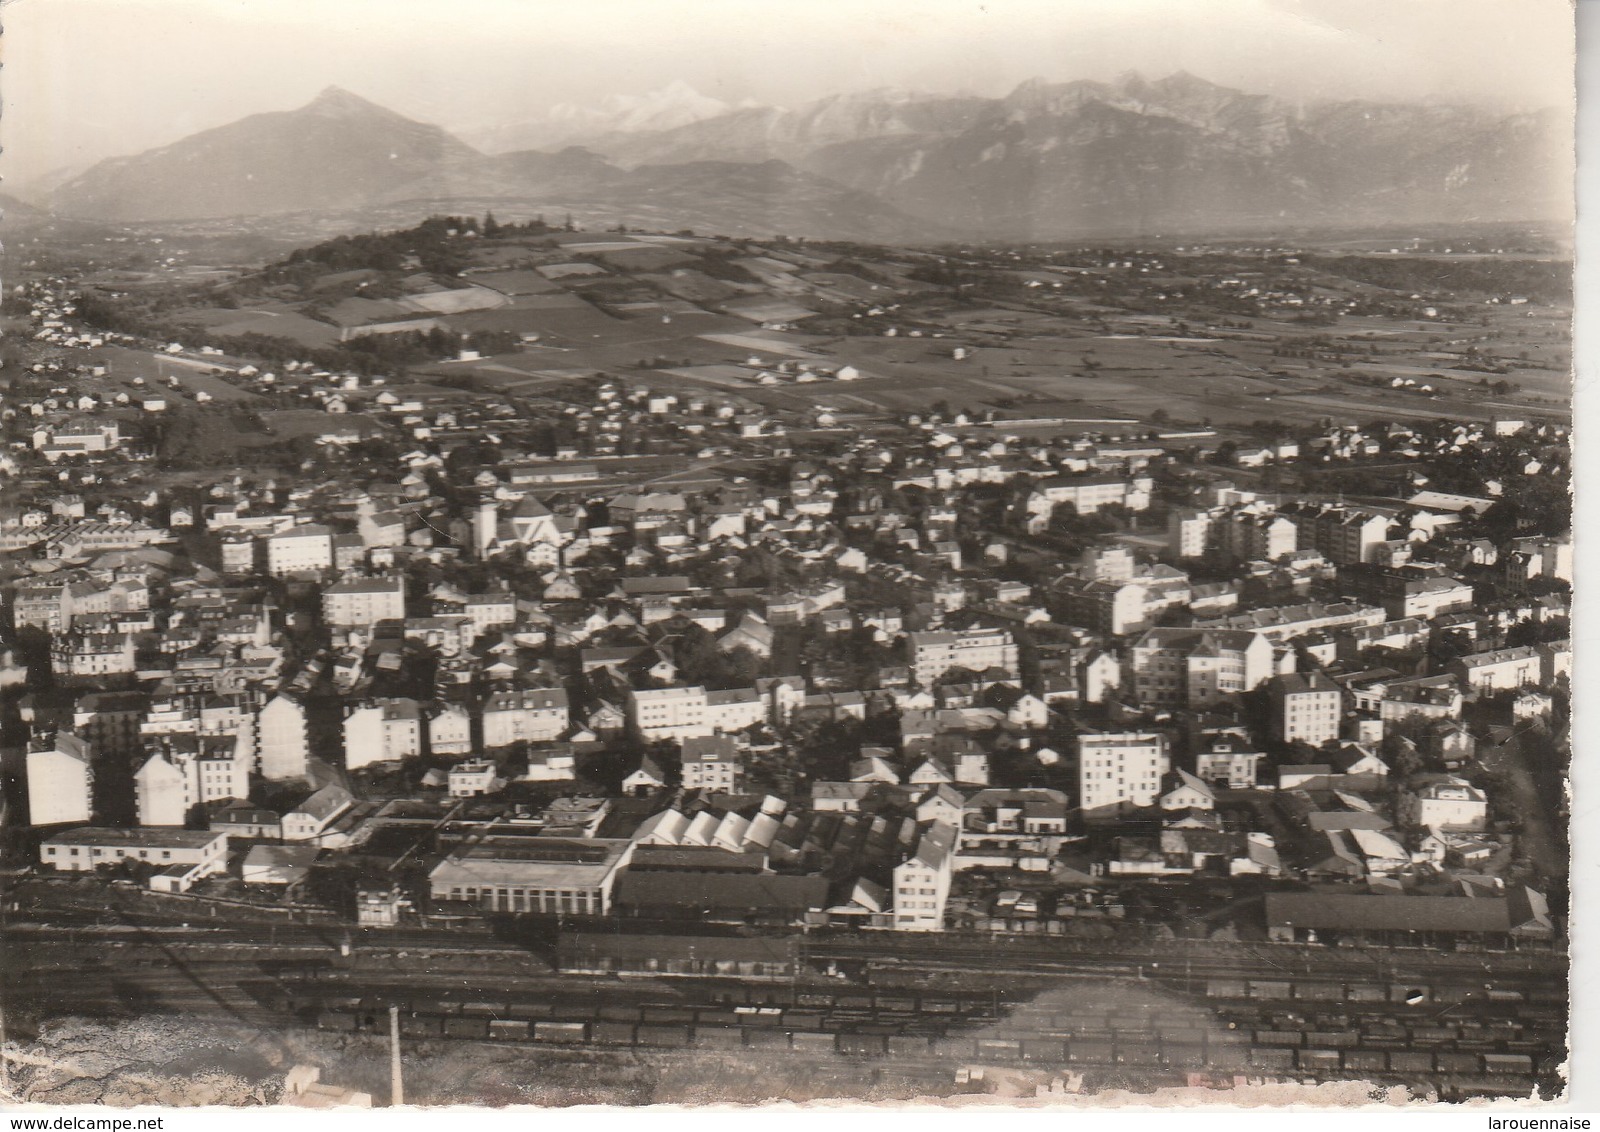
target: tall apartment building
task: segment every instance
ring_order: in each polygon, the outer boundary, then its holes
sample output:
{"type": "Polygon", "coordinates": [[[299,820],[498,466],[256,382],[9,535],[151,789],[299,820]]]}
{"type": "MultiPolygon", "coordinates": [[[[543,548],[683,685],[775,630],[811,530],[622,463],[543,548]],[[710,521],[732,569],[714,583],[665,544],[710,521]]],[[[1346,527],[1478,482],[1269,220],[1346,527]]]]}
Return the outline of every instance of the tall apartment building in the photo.
{"type": "Polygon", "coordinates": [[[975,628],[959,632],[934,631],[909,634],[913,674],[917,682],[924,688],[932,688],[943,675],[956,668],[979,672],[1000,669],[1013,679],[1018,676],[1018,654],[1016,645],[1009,631],[998,628],[975,628]]]}
{"type": "Polygon", "coordinates": [[[472,749],[472,730],[470,714],[464,706],[454,703],[444,703],[429,709],[427,719],[428,751],[433,755],[454,755],[469,754],[472,749]]]}
{"type": "Polygon", "coordinates": [[[1285,515],[1272,511],[1245,510],[1231,514],[1220,529],[1222,550],[1228,558],[1237,561],[1260,561],[1275,562],[1301,548],[1299,529],[1294,520],[1285,515]]]}
{"type": "Polygon", "coordinates": [[[29,746],[26,758],[26,773],[30,823],[35,826],[89,822],[92,809],[92,749],[82,738],[65,731],[36,736],[29,746]]]}
{"type": "Polygon", "coordinates": [[[898,930],[939,931],[943,929],[957,843],[957,828],[949,823],[935,820],[919,838],[913,852],[893,869],[893,887],[894,928],[898,930]]]}
{"type": "Polygon", "coordinates": [[[546,688],[497,693],[487,698],[482,715],[484,746],[490,749],[509,746],[518,742],[546,742],[558,739],[570,729],[571,724],[567,691],[561,688],[546,688]]]}
{"type": "Polygon", "coordinates": [[[278,577],[307,573],[315,573],[331,568],[333,564],[332,533],[328,527],[315,523],[298,525],[270,536],[267,540],[267,564],[269,573],[278,577]]]}
{"type": "Polygon", "coordinates": [[[134,775],[139,825],[144,826],[183,826],[194,806],[227,799],[246,799],[249,793],[249,758],[237,751],[232,740],[224,737],[204,742],[176,743],[151,755],[134,775]]]}
{"type": "Polygon", "coordinates": [[[1161,779],[1170,769],[1170,758],[1166,736],[1158,733],[1119,732],[1085,733],[1078,735],[1079,775],[1079,805],[1086,810],[1125,806],[1148,807],[1155,804],[1161,793],[1161,779]]]}
{"type": "Polygon", "coordinates": [[[1302,502],[1286,505],[1281,512],[1294,522],[1297,532],[1297,549],[1317,549],[1335,564],[1346,565],[1370,561],[1378,547],[1387,540],[1394,523],[1389,516],[1351,507],[1302,502]]]}
{"type": "Polygon", "coordinates": [[[353,770],[374,763],[397,761],[422,754],[422,713],[417,701],[406,698],[384,698],[354,704],[344,719],[343,732],[346,769],[353,770]]]}
{"type": "Polygon", "coordinates": [[[267,780],[284,780],[305,777],[311,755],[305,707],[297,700],[280,692],[262,708],[257,715],[253,732],[254,747],[259,773],[267,780]]]}
{"type": "Polygon", "coordinates": [[[404,579],[398,575],[366,578],[351,578],[333,584],[324,589],[322,596],[322,614],[325,625],[341,627],[369,627],[382,620],[403,620],[406,614],[404,579]]]}
{"type": "Polygon", "coordinates": [[[1287,742],[1301,741],[1316,747],[1339,737],[1342,709],[1342,688],[1322,672],[1288,674],[1275,677],[1270,684],[1274,724],[1280,738],[1287,742]]]}
{"type": "Polygon", "coordinates": [[[1264,635],[1242,630],[1210,630],[1186,628],[1156,628],[1147,631],[1129,648],[1128,657],[1138,703],[1147,706],[1187,705],[1194,707],[1213,704],[1229,696],[1252,690],[1273,676],[1273,645],[1264,635]]]}
{"type": "Polygon", "coordinates": [[[1089,580],[1115,582],[1125,582],[1133,580],[1138,568],[1138,562],[1132,551],[1127,546],[1115,545],[1111,546],[1093,546],[1085,550],[1080,557],[1077,573],[1079,577],[1089,580]]]}
{"type": "Polygon", "coordinates": [[[1168,539],[1169,553],[1178,560],[1203,558],[1212,547],[1220,520],[1218,515],[1212,511],[1192,509],[1173,509],[1168,516],[1168,539]]]}
{"type": "Polygon", "coordinates": [[[642,736],[648,739],[681,739],[714,734],[715,728],[708,718],[707,692],[701,685],[655,689],[632,690],[629,695],[631,715],[642,736]]]}

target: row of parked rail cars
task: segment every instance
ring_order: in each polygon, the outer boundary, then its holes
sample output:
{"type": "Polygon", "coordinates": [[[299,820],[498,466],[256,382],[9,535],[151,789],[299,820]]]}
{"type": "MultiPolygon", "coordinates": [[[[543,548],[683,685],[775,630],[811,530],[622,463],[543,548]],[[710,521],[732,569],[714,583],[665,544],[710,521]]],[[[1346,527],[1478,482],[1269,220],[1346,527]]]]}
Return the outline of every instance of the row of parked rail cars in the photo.
{"type": "Polygon", "coordinates": [[[1564,988],[1554,985],[1522,990],[1496,988],[1491,985],[1458,983],[1378,982],[1344,982],[1321,980],[1213,979],[1206,982],[1206,996],[1211,999],[1293,1000],[1313,1002],[1386,1003],[1408,1006],[1449,1005],[1472,1002],[1503,1004],[1566,1004],[1564,988]]]}
{"type": "Polygon", "coordinates": [[[408,1038],[522,1042],[548,1047],[788,1050],[822,1056],[887,1059],[890,1063],[966,1063],[1341,1076],[1531,1079],[1552,1072],[1560,1051],[1536,1033],[1544,1022],[1430,1017],[1409,1000],[1421,989],[1431,1002],[1449,1002],[1451,995],[1408,986],[1402,999],[1377,998],[1364,1010],[1360,998],[1335,1000],[1319,989],[1316,1012],[1292,1013],[1245,999],[1240,1008],[1167,1001],[1156,1006],[1106,1006],[1103,999],[1045,1007],[995,994],[924,994],[863,990],[784,988],[772,1003],[776,987],[697,987],[699,1002],[621,1003],[589,995],[536,1001],[475,1001],[458,997],[423,997],[402,988],[365,997],[319,989],[291,993],[278,1003],[326,1030],[381,1032],[389,1027],[388,1004],[398,1003],[401,1034],[408,1038]]]}

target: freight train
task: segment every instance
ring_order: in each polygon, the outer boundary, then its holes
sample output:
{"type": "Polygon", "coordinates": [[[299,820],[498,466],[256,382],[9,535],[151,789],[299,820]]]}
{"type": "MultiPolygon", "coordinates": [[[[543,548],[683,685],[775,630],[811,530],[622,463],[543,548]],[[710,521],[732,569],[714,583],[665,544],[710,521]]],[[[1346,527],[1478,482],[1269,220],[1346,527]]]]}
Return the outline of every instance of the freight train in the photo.
{"type": "Polygon", "coordinates": [[[1218,1028],[1216,1017],[1196,1009],[1146,1013],[1039,1013],[1006,1019],[1007,1036],[984,1035],[982,1028],[997,1018],[994,996],[798,990],[791,1005],[738,1003],[739,988],[729,988],[715,1005],[529,1001],[479,1001],[447,997],[334,995],[312,992],[290,993],[278,1003],[325,1030],[382,1032],[388,1027],[388,1004],[399,1002],[401,1035],[413,1039],[453,1039],[523,1043],[551,1047],[789,1051],[856,1059],[1187,1071],[1269,1072],[1416,1077],[1530,1077],[1553,1070],[1555,1053],[1512,1020],[1403,1026],[1392,1021],[1317,1015],[1282,1019],[1285,1028],[1218,1028]],[[1286,1028],[1296,1022],[1328,1028],[1286,1028]]]}

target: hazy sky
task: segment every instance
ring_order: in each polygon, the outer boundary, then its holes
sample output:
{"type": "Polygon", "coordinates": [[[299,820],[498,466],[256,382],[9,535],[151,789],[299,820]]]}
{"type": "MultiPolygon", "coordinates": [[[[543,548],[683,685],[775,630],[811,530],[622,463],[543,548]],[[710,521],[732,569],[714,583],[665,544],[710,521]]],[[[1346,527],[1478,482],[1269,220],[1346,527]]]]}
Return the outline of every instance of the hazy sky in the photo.
{"type": "Polygon", "coordinates": [[[293,108],[337,84],[405,114],[462,131],[539,116],[553,102],[595,103],[610,93],[640,94],[680,79],[719,99],[792,105],[829,93],[886,86],[999,95],[1029,77],[1108,79],[1132,69],[1154,78],[1182,69],[1227,85],[1285,96],[1488,101],[1514,108],[1567,104],[1571,98],[1572,12],[1565,0],[688,0],[11,0],[5,3],[0,166],[18,184],[55,169],[146,149],[255,112],[293,108]]]}

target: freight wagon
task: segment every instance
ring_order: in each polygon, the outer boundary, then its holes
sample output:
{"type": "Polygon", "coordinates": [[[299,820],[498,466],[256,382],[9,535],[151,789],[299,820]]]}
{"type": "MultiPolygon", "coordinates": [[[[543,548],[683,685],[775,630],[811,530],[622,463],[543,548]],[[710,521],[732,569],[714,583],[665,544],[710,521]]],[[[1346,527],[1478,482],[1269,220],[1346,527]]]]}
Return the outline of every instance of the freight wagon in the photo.
{"type": "Polygon", "coordinates": [[[597,1021],[591,1025],[592,1040],[597,1044],[628,1046],[633,1045],[635,1040],[635,1025],[629,1022],[617,1021],[597,1021]]]}
{"type": "Polygon", "coordinates": [[[1281,1000],[1291,998],[1291,990],[1292,984],[1288,982],[1251,980],[1247,983],[1248,997],[1254,999],[1272,999],[1281,1000]]]}
{"type": "Polygon", "coordinates": [[[1308,1046],[1318,1049],[1341,1049],[1352,1048],[1359,1044],[1359,1035],[1349,1031],[1315,1031],[1307,1034],[1306,1041],[1308,1046]]]}
{"type": "Polygon", "coordinates": [[[1336,1050],[1310,1049],[1297,1050],[1296,1059],[1299,1068],[1309,1070],[1337,1070],[1341,1068],[1340,1053],[1336,1050]]]}
{"type": "Polygon", "coordinates": [[[1074,1038],[1068,1042],[1068,1060],[1073,1063],[1101,1065],[1109,1065],[1114,1063],[1115,1048],[1111,1042],[1089,1040],[1081,1040],[1074,1038]]]}
{"type": "Polygon", "coordinates": [[[1384,1052],[1372,1050],[1346,1050],[1343,1055],[1343,1067],[1348,1071],[1382,1072],[1387,1068],[1387,1057],[1384,1052]]]}
{"type": "MultiPolygon", "coordinates": [[[[831,1033],[813,1032],[795,1032],[790,1035],[791,1049],[802,1052],[833,1052],[836,1048],[836,1035],[831,1033]]],[[[736,1036],[739,1031],[732,1031],[736,1036]]]]}
{"type": "Polygon", "coordinates": [[[1115,1063],[1119,1065],[1151,1067],[1160,1065],[1160,1051],[1156,1046],[1149,1044],[1133,1044],[1119,1042],[1116,1047],[1115,1063]]]}
{"type": "Polygon", "coordinates": [[[404,1014],[400,1020],[400,1027],[403,1037],[434,1038],[443,1036],[443,1018],[431,1015],[404,1014]]]}
{"type": "Polygon", "coordinates": [[[1299,1047],[1302,1043],[1302,1036],[1299,1031],[1283,1030],[1256,1030],[1254,1034],[1254,1045],[1268,1047],[1299,1047]]]}
{"type": "Polygon", "coordinates": [[[756,1048],[791,1048],[790,1034],[785,1030],[750,1027],[742,1030],[745,1047],[756,1048]]]}
{"type": "Polygon", "coordinates": [[[679,1025],[642,1023],[636,1027],[636,1043],[641,1046],[668,1048],[685,1048],[690,1045],[691,1033],[689,1026],[679,1025]]]}
{"type": "Polygon", "coordinates": [[[581,1044],[586,1042],[588,1037],[588,1024],[581,1022],[538,1021],[534,1023],[534,1040],[538,1042],[558,1044],[581,1044]]]}
{"type": "Polygon", "coordinates": [[[470,1039],[484,1039],[488,1037],[488,1019],[481,1017],[453,1016],[444,1019],[444,1034],[448,1037],[470,1039]]]}
{"type": "Polygon", "coordinates": [[[841,1034],[837,1038],[837,1048],[839,1053],[851,1056],[881,1056],[888,1051],[884,1035],[860,1034],[841,1034]]]}
{"type": "Polygon", "coordinates": [[[1392,1071],[1398,1073],[1431,1073],[1433,1069],[1433,1055],[1429,1053],[1396,1050],[1389,1053],[1389,1066],[1392,1071]]]}
{"type": "Polygon", "coordinates": [[[1296,982],[1293,988],[1295,999],[1311,1001],[1343,1001],[1346,995],[1343,984],[1312,982],[1296,982]]]}
{"type": "MultiPolygon", "coordinates": [[[[695,1048],[719,1049],[728,1049],[743,1048],[743,1038],[741,1030],[737,1028],[707,1027],[697,1027],[693,1036],[693,1044],[695,1048]]],[[[831,1035],[828,1036],[831,1043],[831,1035]]]]}
{"type": "Polygon", "coordinates": [[[1454,1052],[1440,1052],[1435,1055],[1436,1069],[1441,1073],[1465,1075],[1476,1075],[1480,1069],[1480,1055],[1454,1052]]]}
{"type": "Polygon", "coordinates": [[[1163,1042],[1160,1053],[1161,1064],[1170,1068],[1203,1069],[1208,1063],[1205,1046],[1197,1044],[1177,1044],[1163,1042]]]}
{"type": "Polygon", "coordinates": [[[1248,1061],[1251,1066],[1257,1068],[1288,1070],[1294,1068],[1296,1051],[1289,1049],[1261,1048],[1252,1048],[1248,1055],[1248,1061]]]}

